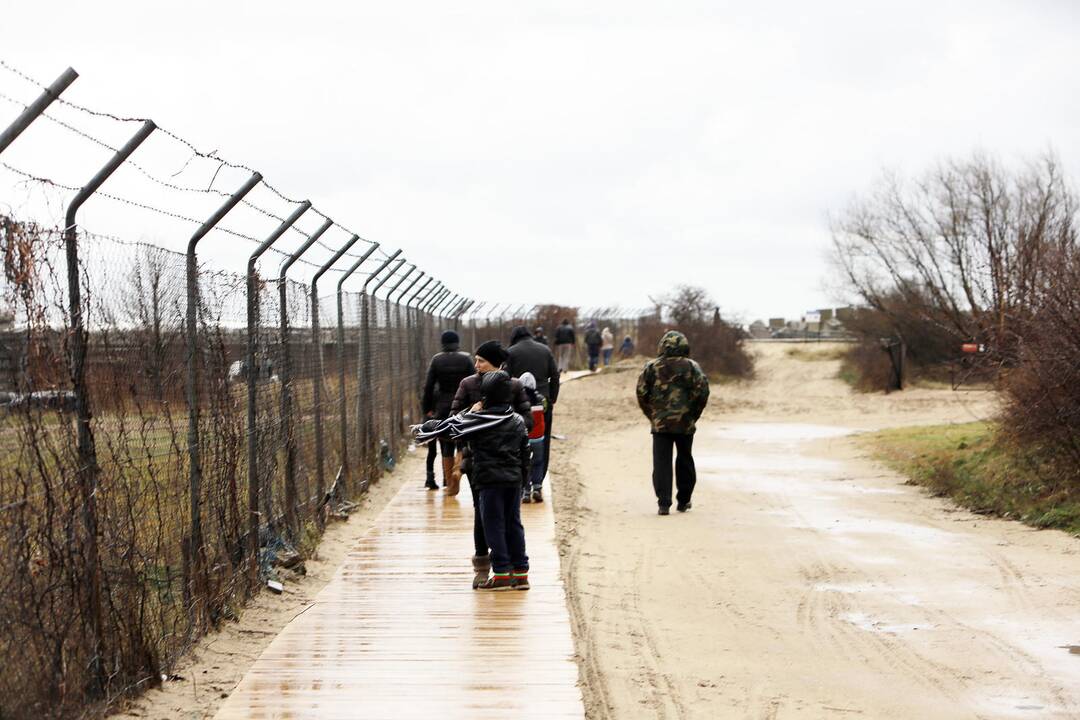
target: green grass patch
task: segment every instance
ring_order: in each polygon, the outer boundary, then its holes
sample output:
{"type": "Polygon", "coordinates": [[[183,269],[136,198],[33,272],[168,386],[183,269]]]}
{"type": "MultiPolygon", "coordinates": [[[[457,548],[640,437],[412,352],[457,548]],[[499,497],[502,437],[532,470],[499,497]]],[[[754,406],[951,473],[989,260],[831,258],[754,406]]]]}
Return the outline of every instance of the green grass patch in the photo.
{"type": "Polygon", "coordinates": [[[935,495],[949,497],[973,512],[1020,520],[1035,527],[1061,529],[1080,536],[1080,493],[1042,449],[1016,446],[1001,435],[993,423],[978,422],[965,424],[891,429],[865,436],[865,440],[877,459],[908,477],[910,483],[925,487],[935,495]]]}

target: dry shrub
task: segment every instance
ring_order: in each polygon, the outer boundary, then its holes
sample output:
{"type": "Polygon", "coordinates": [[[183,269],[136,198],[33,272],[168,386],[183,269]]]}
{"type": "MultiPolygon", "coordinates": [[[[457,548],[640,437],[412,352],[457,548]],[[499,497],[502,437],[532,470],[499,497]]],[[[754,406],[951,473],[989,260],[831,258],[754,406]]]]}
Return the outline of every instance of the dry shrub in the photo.
{"type": "Polygon", "coordinates": [[[678,330],[688,337],[693,357],[708,375],[747,378],[753,375],[753,358],[745,349],[745,333],[737,326],[723,319],[713,301],[703,289],[690,286],[679,286],[673,293],[659,301],[657,315],[640,320],[638,335],[638,351],[647,354],[655,351],[661,338],[669,330],[678,330]]]}
{"type": "Polygon", "coordinates": [[[1015,346],[1017,354],[1001,384],[1006,398],[1003,426],[1007,434],[1027,444],[1052,449],[1058,460],[1055,464],[1061,480],[1080,491],[1080,344],[1080,251],[1075,246],[1060,250],[1047,260],[1052,264],[1054,276],[1043,292],[1038,312],[1016,326],[1015,346]]]}

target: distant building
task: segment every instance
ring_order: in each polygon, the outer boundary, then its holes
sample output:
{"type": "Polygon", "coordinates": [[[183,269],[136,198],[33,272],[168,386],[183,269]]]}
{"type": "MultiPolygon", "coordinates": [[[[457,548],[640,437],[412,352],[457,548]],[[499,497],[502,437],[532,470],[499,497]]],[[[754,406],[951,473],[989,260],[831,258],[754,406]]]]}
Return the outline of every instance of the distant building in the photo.
{"type": "Polygon", "coordinates": [[[752,338],[757,339],[766,339],[771,337],[772,333],[769,327],[761,320],[755,320],[749,327],[749,333],[752,338]]]}

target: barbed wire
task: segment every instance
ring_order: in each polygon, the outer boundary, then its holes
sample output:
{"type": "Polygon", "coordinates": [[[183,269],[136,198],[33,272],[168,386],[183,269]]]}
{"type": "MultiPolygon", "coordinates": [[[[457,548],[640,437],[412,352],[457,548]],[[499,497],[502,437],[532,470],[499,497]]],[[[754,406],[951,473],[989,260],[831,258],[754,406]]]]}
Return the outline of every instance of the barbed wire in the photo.
{"type": "MultiPolygon", "coordinates": [[[[231,162],[221,157],[216,149],[209,152],[201,151],[191,142],[155,122],[156,131],[189,149],[191,154],[184,166],[173,177],[183,172],[196,157],[219,163],[210,183],[206,189],[178,185],[158,178],[137,163],[129,160],[126,164],[131,166],[152,181],[174,191],[212,194],[225,198],[232,197],[229,193],[212,188],[213,183],[222,167],[245,171],[253,174],[258,171],[244,164],[231,162]]],[[[111,113],[94,110],[57,96],[56,102],[88,115],[122,123],[147,122],[149,118],[119,116],[111,113]]],[[[47,113],[42,113],[46,118],[91,142],[115,153],[117,149],[102,140],[47,113]]],[[[0,67],[42,90],[49,89],[46,85],[0,58],[0,67]]],[[[324,220],[329,220],[339,229],[351,235],[356,233],[360,240],[370,245],[374,243],[331,218],[315,207],[310,210],[324,220]]],[[[263,178],[261,184],[280,200],[293,204],[299,204],[304,201],[287,196],[263,178]]],[[[251,202],[245,197],[240,203],[267,217],[283,222],[284,218],[251,202]]],[[[332,252],[338,251],[320,239],[314,243],[332,252]]],[[[0,94],[3,99],[26,108],[25,104],[8,96],[0,94]]],[[[344,257],[360,258],[360,254],[345,252],[344,257]]],[[[300,228],[290,227],[290,231],[306,236],[300,228]]]]}
{"type": "MultiPolygon", "coordinates": [[[[99,190],[95,195],[133,207],[185,222],[200,226],[202,221],[175,212],[99,190]]],[[[81,188],[69,185],[44,177],[38,176],[15,167],[1,160],[0,167],[22,177],[27,180],[51,187],[72,192],[79,192],[81,188]]],[[[222,225],[217,225],[214,229],[255,244],[260,244],[264,241],[222,225]]],[[[320,264],[300,257],[296,262],[318,269],[323,266],[320,264]]],[[[271,246],[268,250],[285,258],[291,257],[291,253],[271,246]]],[[[343,273],[345,269],[331,267],[328,272],[343,273]]],[[[102,237],[110,236],[98,234],[102,237]]]]}

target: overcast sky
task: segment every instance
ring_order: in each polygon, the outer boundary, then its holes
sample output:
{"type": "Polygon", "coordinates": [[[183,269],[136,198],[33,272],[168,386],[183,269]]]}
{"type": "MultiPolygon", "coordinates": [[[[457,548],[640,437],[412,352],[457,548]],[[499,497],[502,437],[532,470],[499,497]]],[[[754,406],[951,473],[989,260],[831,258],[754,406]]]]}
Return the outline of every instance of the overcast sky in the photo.
{"type": "MultiPolygon", "coordinates": [[[[465,294],[500,301],[637,306],[683,282],[706,287],[724,310],[750,320],[831,305],[825,286],[828,215],[871,184],[884,167],[917,173],[938,158],[985,149],[1009,163],[1053,148],[1073,177],[1080,166],[1080,98],[1074,77],[1080,61],[1080,3],[1064,0],[866,2],[619,2],[378,2],[186,2],[7,2],[0,58],[48,83],[68,64],[82,75],[64,97],[120,115],[148,116],[204,148],[256,168],[288,196],[310,198],[320,210],[367,238],[397,249],[465,294]]],[[[73,169],[46,136],[26,134],[1,159],[23,169],[81,184],[104,156],[73,169]]],[[[94,229],[182,248],[190,229],[164,232],[156,222],[114,217],[106,203],[94,201],[94,229]]],[[[0,207],[32,208],[0,169],[0,207]]],[[[247,251],[218,243],[202,255],[239,268],[247,251]]],[[[25,100],[35,93],[0,71],[0,92],[25,100]]],[[[206,215],[221,199],[208,198],[191,213],[206,215]]],[[[0,124],[18,110],[0,103],[0,124]]],[[[272,227],[248,227],[255,236],[272,227]]]]}

